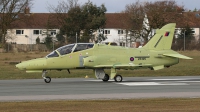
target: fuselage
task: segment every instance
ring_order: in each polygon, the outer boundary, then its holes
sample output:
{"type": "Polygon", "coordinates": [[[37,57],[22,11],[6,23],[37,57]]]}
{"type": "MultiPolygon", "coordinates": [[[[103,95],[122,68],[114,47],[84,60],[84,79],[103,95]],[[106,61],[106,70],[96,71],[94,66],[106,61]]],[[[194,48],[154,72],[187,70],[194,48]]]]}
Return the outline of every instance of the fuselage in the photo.
{"type": "Polygon", "coordinates": [[[141,48],[127,48],[119,46],[113,46],[101,44],[84,43],[80,43],[78,44],[72,44],[61,47],[51,53],[45,57],[22,62],[22,63],[16,65],[19,69],[24,70],[28,72],[39,72],[45,70],[57,70],[83,68],[89,68],[94,69],[98,67],[105,68],[111,68],[116,66],[114,65],[119,65],[121,69],[122,68],[127,69],[132,69],[140,67],[145,67],[152,68],[155,66],[164,65],[162,66],[168,67],[172,65],[176,64],[180,61],[178,60],[180,59],[171,57],[164,56],[161,54],[168,53],[176,53],[175,51],[169,50],[156,51],[154,50],[148,50],[141,48]],[[83,47],[88,47],[89,45],[89,48],[85,48],[83,47]],[[138,65],[136,66],[130,66],[132,65],[138,65]],[[64,52],[66,51],[67,53],[64,52]]]}

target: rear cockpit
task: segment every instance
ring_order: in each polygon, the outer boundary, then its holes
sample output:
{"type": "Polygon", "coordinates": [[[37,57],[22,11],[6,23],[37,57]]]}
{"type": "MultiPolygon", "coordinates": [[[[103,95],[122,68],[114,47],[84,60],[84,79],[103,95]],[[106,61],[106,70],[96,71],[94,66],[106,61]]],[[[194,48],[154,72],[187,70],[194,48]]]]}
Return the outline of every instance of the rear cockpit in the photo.
{"type": "Polygon", "coordinates": [[[80,44],[82,43],[78,44],[77,44],[73,51],[74,52],[76,52],[84,50],[93,48],[94,44],[90,43],[88,44],[84,43],[80,44]]]}
{"type": "Polygon", "coordinates": [[[63,46],[57,49],[46,56],[48,58],[55,57],[59,57],[61,55],[66,55],[74,52],[78,52],[83,50],[90,49],[94,47],[94,44],[92,43],[78,43],[76,44],[71,44],[63,46]]]}

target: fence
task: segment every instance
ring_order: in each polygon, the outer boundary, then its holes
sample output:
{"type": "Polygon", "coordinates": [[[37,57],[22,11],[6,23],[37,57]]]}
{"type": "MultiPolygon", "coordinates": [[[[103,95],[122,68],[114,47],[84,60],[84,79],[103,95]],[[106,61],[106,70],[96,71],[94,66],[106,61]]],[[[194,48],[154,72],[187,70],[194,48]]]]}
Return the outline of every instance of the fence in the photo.
{"type": "Polygon", "coordinates": [[[30,45],[20,44],[7,44],[4,50],[2,50],[4,49],[0,50],[0,52],[24,52],[35,51],[39,51],[44,52],[48,51],[48,50],[45,44],[34,44],[30,45]]]}

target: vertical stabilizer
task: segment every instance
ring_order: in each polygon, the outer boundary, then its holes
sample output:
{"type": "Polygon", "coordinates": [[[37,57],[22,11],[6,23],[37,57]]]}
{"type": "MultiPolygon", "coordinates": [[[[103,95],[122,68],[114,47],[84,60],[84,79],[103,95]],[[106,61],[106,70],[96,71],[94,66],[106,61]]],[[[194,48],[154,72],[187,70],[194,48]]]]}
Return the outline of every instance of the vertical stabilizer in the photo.
{"type": "Polygon", "coordinates": [[[160,50],[164,50],[171,49],[172,42],[174,35],[175,28],[176,24],[174,23],[170,23],[164,26],[160,29],[156,30],[156,33],[143,48],[145,49],[160,50]]]}

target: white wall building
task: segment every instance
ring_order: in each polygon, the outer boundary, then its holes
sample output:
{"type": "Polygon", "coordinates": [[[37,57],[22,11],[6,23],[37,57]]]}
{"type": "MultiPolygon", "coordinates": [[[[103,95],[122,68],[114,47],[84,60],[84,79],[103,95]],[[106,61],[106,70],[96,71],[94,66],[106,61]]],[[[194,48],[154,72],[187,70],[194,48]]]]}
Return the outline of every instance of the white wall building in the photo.
{"type": "MultiPolygon", "coordinates": [[[[7,32],[7,36],[6,34],[7,40],[7,42],[19,44],[36,44],[36,38],[39,37],[41,43],[44,42],[44,38],[47,37],[47,34],[52,36],[58,34],[59,32],[59,25],[56,19],[52,18],[52,14],[48,13],[36,13],[34,14],[29,14],[28,17],[29,21],[21,22],[19,22],[10,29],[7,32]],[[47,27],[49,23],[52,25],[50,30],[47,30],[47,27]]],[[[97,36],[99,33],[103,33],[107,38],[104,42],[114,42],[122,46],[132,46],[136,43],[131,43],[128,41],[126,41],[130,39],[129,32],[127,36],[126,33],[125,28],[123,25],[120,14],[118,13],[107,13],[106,16],[107,19],[105,27],[103,32],[97,31],[96,34],[97,36]]],[[[200,27],[199,29],[198,26],[195,28],[194,29],[194,35],[198,41],[200,34],[199,36],[200,31],[200,27]]],[[[145,19],[144,19],[144,20],[148,21],[145,19]]]]}
{"type": "Polygon", "coordinates": [[[107,38],[104,42],[103,40],[104,44],[106,42],[114,42],[118,44],[118,45],[122,44],[125,40],[126,39],[126,35],[125,30],[121,29],[110,29],[112,28],[108,29],[107,28],[103,30],[105,31],[103,32],[104,36],[108,37],[107,38]]]}
{"type": "Polygon", "coordinates": [[[11,43],[22,44],[36,44],[36,39],[38,38],[40,39],[40,43],[44,43],[45,39],[45,36],[46,38],[48,34],[49,35],[53,37],[55,37],[55,35],[59,33],[59,29],[49,29],[51,30],[43,29],[9,29],[7,32],[6,39],[7,37],[7,42],[11,43]]]}

